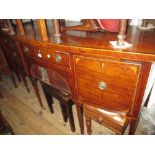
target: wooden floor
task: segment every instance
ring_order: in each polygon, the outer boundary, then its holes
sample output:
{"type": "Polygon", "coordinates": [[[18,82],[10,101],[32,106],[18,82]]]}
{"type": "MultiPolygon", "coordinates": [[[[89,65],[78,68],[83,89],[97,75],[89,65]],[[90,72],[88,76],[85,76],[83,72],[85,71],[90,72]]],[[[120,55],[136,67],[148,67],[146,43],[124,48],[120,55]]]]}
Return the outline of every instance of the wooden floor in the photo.
{"type": "MultiPolygon", "coordinates": [[[[28,78],[29,87],[31,91],[30,93],[27,92],[22,82],[20,84],[16,79],[18,86],[18,88],[14,88],[13,85],[8,77],[2,76],[3,80],[3,81],[0,82],[0,89],[4,95],[4,99],[0,99],[0,109],[2,113],[12,127],[15,134],[18,135],[79,135],[80,133],[75,105],[73,107],[74,116],[75,120],[76,130],[73,134],[70,129],[69,122],[65,123],[63,122],[62,117],[60,110],[60,108],[57,100],[54,100],[55,102],[53,106],[55,111],[52,115],[49,110],[43,93],[40,84],[39,85],[41,95],[45,109],[42,109],[39,105],[38,101],[34,93],[34,91],[30,82],[28,78]]],[[[93,134],[96,135],[111,135],[115,134],[115,133],[99,124],[93,121],[92,122],[92,126],[93,134]]],[[[141,134],[141,133],[138,126],[136,133],[137,134],[141,134]]],[[[128,128],[127,127],[125,134],[127,134],[128,130],[128,128]]],[[[85,128],[85,135],[86,133],[86,126],[85,128]]]]}

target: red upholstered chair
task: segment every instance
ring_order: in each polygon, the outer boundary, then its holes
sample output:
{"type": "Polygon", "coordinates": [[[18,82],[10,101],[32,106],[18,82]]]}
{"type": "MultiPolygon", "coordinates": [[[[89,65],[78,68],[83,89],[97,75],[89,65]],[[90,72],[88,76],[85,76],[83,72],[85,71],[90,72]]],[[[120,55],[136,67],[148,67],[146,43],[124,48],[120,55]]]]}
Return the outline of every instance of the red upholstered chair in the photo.
{"type": "Polygon", "coordinates": [[[80,22],[82,22],[81,25],[71,26],[65,26],[64,28],[64,26],[60,29],[63,31],[69,30],[76,31],[102,31],[117,32],[119,31],[119,24],[120,20],[118,19],[85,19],[80,22]]]}

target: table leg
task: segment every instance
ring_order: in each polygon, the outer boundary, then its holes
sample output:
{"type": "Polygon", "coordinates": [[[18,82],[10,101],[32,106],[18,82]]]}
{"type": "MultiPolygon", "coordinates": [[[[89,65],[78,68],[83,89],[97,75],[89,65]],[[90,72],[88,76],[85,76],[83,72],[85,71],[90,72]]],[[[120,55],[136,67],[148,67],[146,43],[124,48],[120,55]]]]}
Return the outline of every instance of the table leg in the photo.
{"type": "Polygon", "coordinates": [[[76,104],[77,113],[78,117],[79,123],[81,134],[84,134],[84,126],[83,113],[83,107],[80,105],[76,104]]]}

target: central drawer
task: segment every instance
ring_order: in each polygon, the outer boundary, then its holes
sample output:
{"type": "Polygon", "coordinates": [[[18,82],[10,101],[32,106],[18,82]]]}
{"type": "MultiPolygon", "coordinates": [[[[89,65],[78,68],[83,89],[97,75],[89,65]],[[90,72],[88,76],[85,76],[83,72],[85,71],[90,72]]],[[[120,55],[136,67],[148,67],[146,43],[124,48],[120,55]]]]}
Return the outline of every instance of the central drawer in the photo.
{"type": "Polygon", "coordinates": [[[81,57],[75,57],[76,81],[77,88],[78,92],[78,98],[81,102],[85,102],[90,105],[97,106],[104,108],[111,109],[109,110],[124,111],[128,111],[131,109],[134,102],[134,99],[138,82],[138,80],[140,72],[141,64],[128,62],[125,62],[109,60],[91,58],[81,57]]]}
{"type": "Polygon", "coordinates": [[[69,54],[64,52],[54,50],[50,49],[40,48],[35,47],[34,50],[34,56],[41,59],[45,60],[51,63],[55,63],[54,64],[62,66],[68,68],[70,67],[69,60],[69,54]]]}
{"type": "Polygon", "coordinates": [[[69,55],[69,53],[60,51],[58,51],[50,49],[38,47],[35,46],[23,45],[23,48],[22,46],[24,54],[27,55],[37,58],[39,62],[40,61],[43,60],[54,64],[59,65],[66,68],[70,68],[69,55]]]}

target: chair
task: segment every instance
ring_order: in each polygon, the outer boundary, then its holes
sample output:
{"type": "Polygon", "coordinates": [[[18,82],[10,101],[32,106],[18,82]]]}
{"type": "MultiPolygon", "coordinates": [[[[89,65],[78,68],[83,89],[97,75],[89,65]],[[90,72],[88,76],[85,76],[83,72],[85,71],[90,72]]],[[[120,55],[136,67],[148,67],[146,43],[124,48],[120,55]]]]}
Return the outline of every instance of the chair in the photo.
{"type": "Polygon", "coordinates": [[[90,136],[92,134],[91,123],[91,119],[95,120],[96,121],[105,126],[113,131],[117,134],[123,134],[129,122],[125,115],[118,113],[116,113],[108,111],[95,107],[85,104],[84,103],[83,108],[84,113],[86,120],[87,132],[90,136]]]}
{"type": "Polygon", "coordinates": [[[63,26],[62,23],[62,19],[61,22],[61,29],[62,33],[64,31],[91,31],[95,32],[98,31],[102,31],[117,32],[119,31],[119,24],[120,20],[118,19],[84,19],[82,20],[81,21],[81,25],[70,26],[66,26],[64,23],[66,22],[64,20],[63,22],[63,26]]]}
{"type": "Polygon", "coordinates": [[[52,104],[55,102],[53,102],[53,98],[52,97],[56,98],[59,101],[60,107],[62,114],[64,122],[67,122],[68,120],[69,119],[71,131],[74,132],[75,130],[75,126],[73,114],[72,109],[72,105],[74,104],[72,100],[71,101],[71,96],[69,94],[62,92],[64,91],[59,91],[59,90],[41,81],[42,82],[40,82],[48,104],[49,108],[51,112],[51,113],[55,113],[54,112],[52,104]]]}
{"type": "MultiPolygon", "coordinates": [[[[40,81],[46,99],[51,113],[55,113],[54,112],[52,104],[54,103],[52,97],[55,97],[59,102],[63,118],[64,122],[67,122],[68,120],[69,119],[71,131],[74,132],[75,130],[75,126],[73,114],[72,109],[73,102],[71,99],[70,90],[66,82],[60,74],[53,70],[44,68],[37,65],[33,64],[30,69],[33,80],[34,78],[40,81]]],[[[38,98],[39,96],[39,100],[41,100],[38,89],[38,87],[36,93],[38,98]]],[[[35,87],[37,87],[38,86],[36,84],[35,87]]]]}

